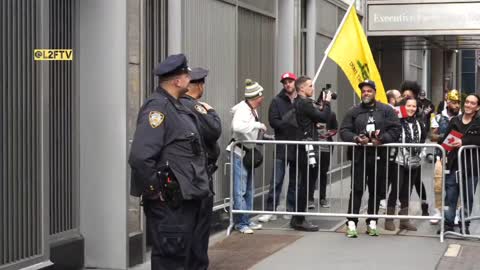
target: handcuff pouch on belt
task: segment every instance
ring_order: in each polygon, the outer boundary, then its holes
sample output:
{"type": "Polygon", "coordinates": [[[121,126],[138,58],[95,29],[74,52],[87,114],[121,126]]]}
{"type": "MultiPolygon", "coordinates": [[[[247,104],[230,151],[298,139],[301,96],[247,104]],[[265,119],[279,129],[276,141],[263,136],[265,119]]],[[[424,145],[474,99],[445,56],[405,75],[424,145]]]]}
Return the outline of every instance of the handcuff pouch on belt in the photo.
{"type": "Polygon", "coordinates": [[[158,172],[158,175],[160,183],[160,192],[161,200],[165,201],[168,206],[174,208],[178,208],[181,204],[183,200],[181,189],[177,179],[168,164],[161,166],[158,172]]]}

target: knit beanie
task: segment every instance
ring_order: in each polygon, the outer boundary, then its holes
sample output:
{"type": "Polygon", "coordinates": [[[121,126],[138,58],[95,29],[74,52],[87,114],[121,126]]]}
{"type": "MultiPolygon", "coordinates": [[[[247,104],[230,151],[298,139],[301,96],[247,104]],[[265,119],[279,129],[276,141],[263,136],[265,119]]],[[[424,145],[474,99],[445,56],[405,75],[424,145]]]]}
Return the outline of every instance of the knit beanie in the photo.
{"type": "Polygon", "coordinates": [[[246,79],[245,82],[245,98],[248,99],[253,99],[259,97],[263,95],[263,87],[256,82],[251,80],[252,79],[246,79]]]}

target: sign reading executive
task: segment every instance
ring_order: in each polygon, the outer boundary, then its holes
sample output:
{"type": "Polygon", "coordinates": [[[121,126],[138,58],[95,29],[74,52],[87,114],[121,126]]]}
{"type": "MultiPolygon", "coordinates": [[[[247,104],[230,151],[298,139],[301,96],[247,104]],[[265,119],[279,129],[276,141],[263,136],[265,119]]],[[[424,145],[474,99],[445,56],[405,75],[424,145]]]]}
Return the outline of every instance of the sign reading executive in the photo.
{"type": "Polygon", "coordinates": [[[392,31],[403,32],[426,31],[431,31],[436,34],[450,34],[454,31],[463,31],[480,30],[480,2],[472,3],[434,3],[400,4],[370,4],[367,9],[368,11],[368,23],[367,30],[369,35],[375,35],[376,32],[387,32],[392,31]]]}

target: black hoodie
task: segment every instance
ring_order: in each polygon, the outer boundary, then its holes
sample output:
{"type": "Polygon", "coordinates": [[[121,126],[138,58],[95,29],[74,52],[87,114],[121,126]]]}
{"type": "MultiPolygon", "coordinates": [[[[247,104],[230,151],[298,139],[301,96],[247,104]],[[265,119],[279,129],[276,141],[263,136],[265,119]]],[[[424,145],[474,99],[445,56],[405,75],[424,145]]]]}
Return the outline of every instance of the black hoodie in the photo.
{"type": "MultiPolygon", "coordinates": [[[[464,125],[462,121],[463,115],[456,116],[451,119],[448,127],[444,137],[438,142],[441,144],[451,131],[454,130],[459,132],[463,134],[462,141],[462,146],[473,145],[480,146],[480,117],[478,113],[477,114],[468,125],[464,125]]],[[[477,163],[478,160],[476,150],[473,151],[473,156],[471,150],[466,150],[464,157],[466,157],[466,167],[462,168],[467,172],[469,176],[478,176],[478,172],[477,163]]],[[[458,148],[457,148],[447,153],[447,163],[446,167],[450,170],[450,174],[451,173],[458,170],[458,148]]]]}

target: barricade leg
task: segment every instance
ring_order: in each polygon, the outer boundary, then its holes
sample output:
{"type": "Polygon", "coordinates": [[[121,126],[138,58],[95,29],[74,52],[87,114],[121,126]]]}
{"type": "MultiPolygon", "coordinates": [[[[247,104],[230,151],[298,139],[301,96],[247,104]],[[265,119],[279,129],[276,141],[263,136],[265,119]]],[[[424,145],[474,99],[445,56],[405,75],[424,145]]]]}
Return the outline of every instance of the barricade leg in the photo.
{"type": "Polygon", "coordinates": [[[465,226],[465,230],[464,231],[462,225],[461,227],[463,232],[466,232],[463,234],[470,234],[469,229],[470,221],[465,219],[467,219],[471,215],[473,208],[473,204],[474,196],[478,182],[478,177],[474,176],[476,177],[463,177],[463,195],[464,193],[463,200],[463,212],[464,210],[463,217],[462,222],[463,222],[465,226]]]}

